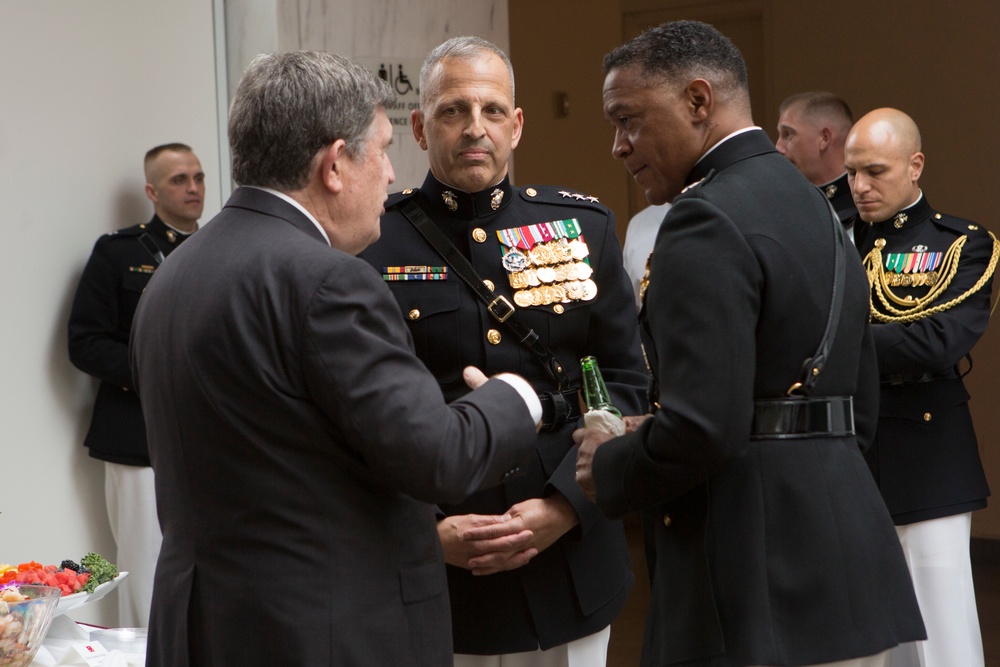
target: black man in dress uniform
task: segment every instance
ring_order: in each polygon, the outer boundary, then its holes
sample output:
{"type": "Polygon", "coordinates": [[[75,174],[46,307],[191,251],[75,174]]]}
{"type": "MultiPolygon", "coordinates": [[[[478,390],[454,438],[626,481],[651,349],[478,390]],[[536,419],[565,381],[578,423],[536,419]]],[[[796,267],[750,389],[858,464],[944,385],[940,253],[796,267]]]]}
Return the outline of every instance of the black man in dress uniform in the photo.
{"type": "Polygon", "coordinates": [[[989,490],[980,458],[960,365],[985,330],[989,319],[992,276],[1000,247],[992,234],[977,224],[933,210],[917,183],[924,164],[918,127],[909,116],[895,109],[878,109],[864,116],[851,131],[846,144],[846,166],[860,217],[855,229],[858,250],[864,259],[871,286],[871,313],[881,384],[881,399],[877,436],[866,456],[894,521],[908,561],[929,638],[908,649],[906,660],[891,663],[926,667],[983,666],[984,658],[969,556],[971,512],[985,507],[989,490]]]}
{"type": "Polygon", "coordinates": [[[853,220],[857,212],[850,189],[844,165],[844,143],[853,123],[853,116],[849,106],[842,98],[824,90],[794,94],[782,102],[779,111],[777,150],[793,163],[812,183],[821,189],[834,208],[851,237],[853,220]]]}
{"type": "Polygon", "coordinates": [[[105,490],[110,523],[117,546],[117,567],[130,573],[119,593],[119,624],[124,627],[147,627],[154,572],[161,539],[156,513],[152,474],[141,407],[134,387],[128,354],[129,333],[140,295],[159,264],[197,228],[204,204],[204,174],[198,159],[189,146],[174,142],[149,149],[144,159],[145,193],[153,204],[154,214],[149,222],[125,228],[99,238],[86,265],[75,294],[68,325],[69,358],[76,367],[100,380],[91,422],[85,441],[91,456],[105,462],[105,490]]]}
{"type": "MultiPolygon", "coordinates": [[[[498,663],[494,656],[503,655],[503,665],[605,665],[610,623],[622,608],[633,580],[622,524],[605,518],[574,482],[575,451],[570,435],[579,422],[579,358],[596,355],[615,404],[626,414],[638,414],[647,380],[639,346],[636,320],[612,213],[594,197],[566,189],[540,186],[516,188],[508,180],[508,162],[521,134],[522,110],[514,107],[513,72],[506,54],[480,38],[458,37],[442,44],[429,55],[420,73],[421,110],[412,114],[414,136],[429,156],[430,171],[422,187],[389,197],[380,240],[360,255],[384,275],[410,325],[417,352],[438,379],[448,401],[464,393],[461,368],[473,364],[488,373],[511,370],[525,376],[542,398],[546,425],[536,442],[536,457],[500,487],[473,495],[459,505],[442,507],[438,528],[447,564],[457,667],[498,663]],[[490,312],[449,263],[430,246],[402,211],[414,202],[472,266],[490,298],[502,297],[564,369],[570,383],[561,387],[537,355],[490,312]]],[[[489,308],[502,317],[510,308],[500,300],[489,308]]]]}
{"type": "Polygon", "coordinates": [[[653,28],[604,56],[604,115],[615,130],[612,155],[622,161],[651,204],[672,201],[658,233],[643,287],[640,332],[653,379],[651,414],[618,439],[591,428],[578,430],[578,482],[611,517],[644,511],[655,551],[642,666],[743,667],[751,666],[884,667],[890,647],[925,637],[906,564],[888,512],[862,456],[875,431],[878,388],[864,268],[847,244],[824,196],[778,153],[764,131],[753,125],[745,63],[733,43],[707,23],[676,21],[653,28]]]}

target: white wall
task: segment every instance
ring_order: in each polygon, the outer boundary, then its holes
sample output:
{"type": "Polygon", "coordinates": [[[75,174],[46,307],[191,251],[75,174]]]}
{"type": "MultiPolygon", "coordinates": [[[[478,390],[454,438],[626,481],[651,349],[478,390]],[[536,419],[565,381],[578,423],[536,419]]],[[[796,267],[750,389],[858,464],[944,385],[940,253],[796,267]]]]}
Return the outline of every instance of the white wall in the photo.
{"type": "MultiPolygon", "coordinates": [[[[114,548],[105,513],[102,465],[87,456],[81,442],[87,426],[95,388],[93,382],[70,365],[66,352],[66,319],[77,279],[97,236],[148,219],[153,210],[143,194],[142,157],[148,148],[171,140],[190,144],[199,156],[206,173],[207,193],[204,222],[221,209],[223,179],[229,170],[221,168],[212,0],[4,0],[0,12],[0,354],[0,562],[40,561],[51,564],[95,550],[114,558],[114,548]]],[[[74,618],[110,625],[116,624],[111,605],[103,602],[74,618]]]]}

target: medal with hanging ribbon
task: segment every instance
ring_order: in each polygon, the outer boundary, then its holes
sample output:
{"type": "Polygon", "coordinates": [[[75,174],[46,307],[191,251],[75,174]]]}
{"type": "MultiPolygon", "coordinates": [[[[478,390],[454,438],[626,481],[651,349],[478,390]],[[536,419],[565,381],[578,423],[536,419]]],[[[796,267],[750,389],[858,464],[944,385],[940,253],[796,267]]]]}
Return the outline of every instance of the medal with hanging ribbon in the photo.
{"type": "Polygon", "coordinates": [[[502,259],[511,287],[515,290],[514,301],[520,307],[538,306],[592,299],[597,296],[597,286],[591,278],[593,271],[589,263],[589,251],[576,219],[567,219],[512,228],[496,231],[501,244],[502,259]]]}

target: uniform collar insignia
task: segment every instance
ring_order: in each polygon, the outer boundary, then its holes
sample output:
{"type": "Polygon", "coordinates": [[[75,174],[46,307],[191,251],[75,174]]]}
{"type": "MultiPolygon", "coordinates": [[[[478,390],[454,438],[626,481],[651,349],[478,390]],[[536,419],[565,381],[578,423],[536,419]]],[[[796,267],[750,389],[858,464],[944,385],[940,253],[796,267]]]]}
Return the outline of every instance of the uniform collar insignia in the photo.
{"type": "Polygon", "coordinates": [[[837,192],[837,188],[836,184],[830,184],[824,188],[824,193],[827,199],[833,199],[837,192]]]}
{"type": "Polygon", "coordinates": [[[490,202],[491,208],[495,211],[499,209],[503,200],[505,194],[503,190],[499,188],[495,188],[491,194],[491,198],[490,202]]]}
{"type": "Polygon", "coordinates": [[[449,190],[444,190],[441,194],[442,199],[445,204],[449,210],[453,211],[457,211],[458,205],[455,193],[449,190]]]}

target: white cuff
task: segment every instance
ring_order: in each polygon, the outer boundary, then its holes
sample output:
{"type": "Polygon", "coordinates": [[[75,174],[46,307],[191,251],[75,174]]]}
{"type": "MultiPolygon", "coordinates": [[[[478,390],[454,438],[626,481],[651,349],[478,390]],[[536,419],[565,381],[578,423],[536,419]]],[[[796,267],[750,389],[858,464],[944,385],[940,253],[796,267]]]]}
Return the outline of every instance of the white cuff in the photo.
{"type": "Polygon", "coordinates": [[[521,376],[511,373],[501,373],[493,377],[506,382],[517,391],[528,408],[536,427],[540,425],[542,417],[542,407],[539,399],[536,393],[528,382],[521,376]]]}

